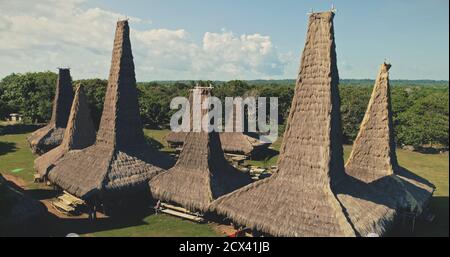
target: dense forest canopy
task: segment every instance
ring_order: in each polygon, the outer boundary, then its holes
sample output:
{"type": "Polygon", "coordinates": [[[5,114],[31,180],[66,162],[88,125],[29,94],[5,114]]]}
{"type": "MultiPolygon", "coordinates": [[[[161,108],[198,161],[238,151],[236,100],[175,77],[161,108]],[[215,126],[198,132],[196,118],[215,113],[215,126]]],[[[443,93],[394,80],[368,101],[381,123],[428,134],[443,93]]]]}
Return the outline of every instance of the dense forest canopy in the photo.
{"type": "MultiPolygon", "coordinates": [[[[411,145],[415,147],[426,146],[441,146],[448,148],[449,140],[448,136],[449,128],[449,92],[448,81],[414,80],[391,80],[392,105],[394,116],[395,134],[398,146],[411,145]]],[[[0,82],[0,119],[6,119],[10,113],[21,113],[26,123],[42,123],[50,120],[52,103],[57,74],[50,72],[36,72],[38,73],[12,74],[3,78],[0,82]]],[[[172,114],[176,111],[169,108],[169,104],[174,96],[188,96],[188,90],[195,85],[196,81],[156,81],[154,82],[141,82],[137,84],[141,117],[147,127],[156,127],[167,128],[172,114]]],[[[212,81],[200,81],[205,85],[212,84],[214,88],[213,94],[223,100],[227,96],[255,96],[278,97],[280,132],[282,134],[289,110],[294,90],[295,80],[286,80],[212,81]]],[[[341,110],[344,139],[346,143],[351,143],[357,135],[359,127],[364,115],[374,84],[373,80],[345,80],[340,81],[341,110]]],[[[86,79],[72,82],[75,86],[78,82],[84,85],[95,124],[99,124],[107,81],[100,79],[86,79]]]]}

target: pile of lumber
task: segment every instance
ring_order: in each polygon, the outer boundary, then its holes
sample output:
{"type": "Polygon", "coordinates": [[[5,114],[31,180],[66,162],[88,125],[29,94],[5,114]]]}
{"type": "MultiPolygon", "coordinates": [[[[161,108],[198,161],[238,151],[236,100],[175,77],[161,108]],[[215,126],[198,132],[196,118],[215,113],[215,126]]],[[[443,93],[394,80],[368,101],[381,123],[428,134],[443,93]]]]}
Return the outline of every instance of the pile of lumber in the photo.
{"type": "Polygon", "coordinates": [[[189,220],[194,222],[201,223],[205,221],[202,216],[198,213],[194,213],[184,208],[177,206],[172,205],[165,203],[161,203],[160,208],[157,210],[163,213],[178,217],[189,220]]]}
{"type": "Polygon", "coordinates": [[[85,203],[83,200],[76,197],[64,191],[62,195],[58,197],[54,200],[52,202],[53,207],[57,210],[65,214],[70,215],[75,215],[79,213],[79,211],[78,211],[80,207],[85,205],[85,203]]]}

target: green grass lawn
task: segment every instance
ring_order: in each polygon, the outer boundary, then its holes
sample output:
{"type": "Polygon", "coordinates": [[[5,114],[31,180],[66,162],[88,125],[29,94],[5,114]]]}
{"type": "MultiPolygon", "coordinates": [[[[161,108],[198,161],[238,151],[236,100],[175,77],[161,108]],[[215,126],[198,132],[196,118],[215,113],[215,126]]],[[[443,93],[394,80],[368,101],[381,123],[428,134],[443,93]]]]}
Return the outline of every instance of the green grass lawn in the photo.
{"type": "Polygon", "coordinates": [[[113,237],[111,236],[130,237],[148,236],[165,237],[169,236],[178,237],[207,237],[220,236],[209,224],[198,224],[167,215],[163,214],[159,214],[157,215],[150,215],[144,218],[141,225],[137,225],[116,229],[114,229],[97,232],[90,234],[86,234],[86,236],[113,237]]]}
{"type": "MultiPolygon", "coordinates": [[[[449,226],[448,220],[449,216],[449,207],[448,203],[449,189],[449,158],[448,153],[442,154],[425,154],[398,149],[397,154],[400,165],[432,182],[436,187],[436,191],[431,202],[431,207],[436,215],[436,219],[432,224],[424,226],[418,224],[415,235],[428,236],[448,236],[449,226]]],[[[89,236],[220,236],[209,224],[198,224],[165,215],[147,215],[138,222],[127,224],[121,227],[109,226],[96,228],[81,234],[89,236]]],[[[35,157],[31,152],[26,141],[27,133],[23,134],[5,135],[0,135],[0,172],[13,175],[21,178],[27,182],[27,187],[30,191],[43,190],[44,186],[37,185],[32,182],[33,178],[33,161],[35,157]]],[[[161,149],[169,152],[174,150],[169,149],[164,139],[169,130],[154,130],[144,129],[145,136],[155,139],[161,145],[161,149]]],[[[248,161],[251,165],[263,166],[275,165],[279,156],[274,156],[267,160],[252,160],[248,161]]],[[[348,158],[349,154],[351,150],[351,146],[344,146],[344,158],[348,158]]],[[[275,151],[279,149],[281,142],[280,140],[273,144],[275,151]]],[[[68,225],[64,221],[64,225],[60,225],[64,231],[66,227],[72,228],[74,224],[68,225]]],[[[74,220],[72,223],[77,224],[74,220]]]]}
{"type": "Polygon", "coordinates": [[[28,182],[30,187],[37,187],[32,183],[34,174],[33,163],[35,157],[30,150],[26,138],[30,134],[15,134],[11,135],[4,135],[0,136],[0,172],[13,175],[19,177],[28,182]]]}

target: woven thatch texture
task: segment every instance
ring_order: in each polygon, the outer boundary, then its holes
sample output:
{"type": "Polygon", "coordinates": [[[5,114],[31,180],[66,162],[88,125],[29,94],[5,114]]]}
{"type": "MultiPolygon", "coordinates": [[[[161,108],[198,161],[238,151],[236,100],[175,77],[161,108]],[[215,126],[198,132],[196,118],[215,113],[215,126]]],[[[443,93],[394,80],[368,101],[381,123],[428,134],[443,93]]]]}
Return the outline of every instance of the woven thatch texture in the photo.
{"type": "Polygon", "coordinates": [[[342,154],[339,108],[338,75],[337,71],[333,27],[333,12],[311,14],[309,18],[309,26],[294,97],[281,150],[278,164],[279,172],[269,178],[250,185],[219,199],[213,203],[212,209],[231,218],[241,224],[277,236],[351,236],[355,234],[332,190],[332,185],[345,176],[342,154]]]}
{"type": "Polygon", "coordinates": [[[66,128],[73,98],[73,94],[71,78],[69,69],[64,69],[60,68],[56,87],[55,98],[53,104],[52,116],[48,125],[32,133],[27,139],[30,145],[32,152],[38,154],[42,154],[58,146],[62,142],[65,128],[66,128]]]}
{"type": "Polygon", "coordinates": [[[358,134],[355,140],[350,157],[346,164],[346,171],[349,175],[368,183],[385,176],[392,175],[398,168],[393,131],[392,111],[391,110],[390,92],[388,73],[390,66],[389,64],[382,64],[373,89],[372,95],[358,134]]]}
{"type": "Polygon", "coordinates": [[[173,131],[166,135],[165,139],[169,144],[182,145],[184,143],[187,132],[173,132],[173,131]]]}
{"type": "Polygon", "coordinates": [[[127,20],[117,22],[111,66],[104,106],[96,143],[92,146],[82,150],[71,151],[58,161],[48,175],[49,179],[70,193],[82,198],[88,198],[94,193],[101,191],[106,194],[108,193],[133,191],[147,188],[148,180],[172,165],[172,160],[167,156],[150,147],[146,142],[143,132],[139,114],[134,66],[129,35],[129,28],[127,20]]]}
{"type": "MultiPolygon", "coordinates": [[[[165,173],[160,174],[150,181],[150,190],[153,197],[167,201],[174,202],[181,205],[186,208],[192,210],[206,211],[213,200],[223,195],[231,192],[251,182],[250,177],[234,168],[225,160],[218,133],[214,132],[190,132],[186,134],[185,143],[176,165],[165,173]]],[[[201,94],[206,97],[209,96],[209,91],[204,90],[201,94]]],[[[201,114],[205,115],[205,111],[201,114]]]]}
{"type": "Polygon", "coordinates": [[[81,85],[79,85],[76,90],[69,117],[68,122],[63,141],[59,146],[39,157],[34,162],[34,166],[36,170],[42,177],[46,176],[49,168],[59,159],[70,150],[82,149],[91,145],[95,142],[95,130],[85,94],[81,85]]]}
{"type": "MultiPolygon", "coordinates": [[[[368,183],[365,187],[370,188],[377,191],[383,195],[383,200],[386,205],[397,210],[402,211],[421,213],[433,193],[434,187],[431,183],[419,177],[400,167],[397,161],[395,146],[391,104],[390,98],[389,71],[391,65],[385,63],[381,65],[368,107],[350,156],[345,168],[347,173],[361,182],[368,183]]],[[[343,201],[346,206],[348,205],[343,201]]]]}

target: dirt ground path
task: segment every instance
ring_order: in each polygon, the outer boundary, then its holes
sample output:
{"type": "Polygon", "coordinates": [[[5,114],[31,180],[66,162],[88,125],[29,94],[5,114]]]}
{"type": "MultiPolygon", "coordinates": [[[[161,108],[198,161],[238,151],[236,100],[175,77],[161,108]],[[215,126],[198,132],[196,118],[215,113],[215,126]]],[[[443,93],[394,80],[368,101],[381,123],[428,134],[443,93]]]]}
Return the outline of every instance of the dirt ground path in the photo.
{"type": "Polygon", "coordinates": [[[23,191],[24,191],[28,184],[26,181],[18,177],[12,175],[6,174],[2,174],[3,177],[10,182],[13,183],[19,187],[23,189],[23,191]]]}

